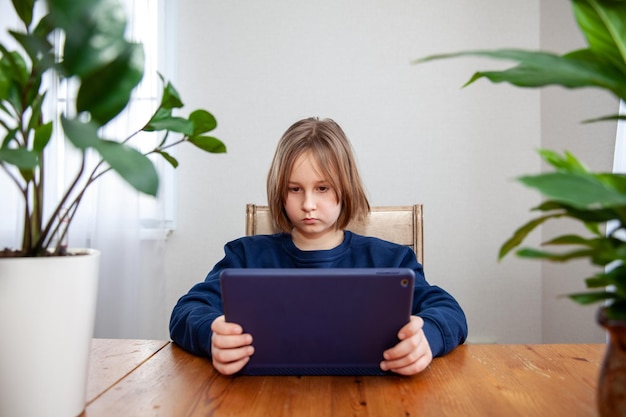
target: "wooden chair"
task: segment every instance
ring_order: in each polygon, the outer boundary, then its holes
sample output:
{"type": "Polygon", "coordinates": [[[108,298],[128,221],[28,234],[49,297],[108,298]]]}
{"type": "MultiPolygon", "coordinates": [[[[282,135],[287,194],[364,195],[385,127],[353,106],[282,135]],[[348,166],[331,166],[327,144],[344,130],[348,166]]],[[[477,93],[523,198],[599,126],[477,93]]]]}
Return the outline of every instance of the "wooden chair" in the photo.
{"type": "MultiPolygon", "coordinates": [[[[372,236],[411,247],[416,254],[418,261],[423,265],[423,207],[420,203],[412,206],[388,206],[372,207],[370,215],[365,225],[349,225],[347,229],[361,235],[372,236]]],[[[267,206],[247,204],[246,211],[246,236],[277,233],[267,206]]]]}

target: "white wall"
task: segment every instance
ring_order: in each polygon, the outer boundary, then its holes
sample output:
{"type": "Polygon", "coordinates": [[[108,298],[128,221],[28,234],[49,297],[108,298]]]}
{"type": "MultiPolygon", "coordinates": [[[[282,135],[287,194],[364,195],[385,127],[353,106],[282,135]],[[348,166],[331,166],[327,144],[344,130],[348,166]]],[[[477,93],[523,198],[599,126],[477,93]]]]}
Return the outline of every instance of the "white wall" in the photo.
{"type": "MultiPolygon", "coordinates": [[[[265,203],[265,177],[277,140],[291,123],[308,115],[335,118],[352,140],[372,205],[406,205],[418,202],[425,204],[425,264],[427,280],[448,290],[459,299],[468,316],[471,342],[535,343],[544,341],[544,327],[555,328],[555,340],[597,340],[602,337],[591,320],[573,322],[565,315],[553,322],[543,312],[550,303],[544,300],[541,263],[509,257],[497,263],[498,248],[518,226],[532,216],[528,209],[540,202],[538,196],[514,182],[516,176],[541,170],[536,152],[549,128],[542,121],[541,107],[545,101],[537,90],[521,90],[481,81],[465,89],[460,88],[476,70],[500,68],[504,64],[476,59],[451,60],[412,66],[410,60],[430,54],[470,49],[488,49],[506,46],[533,49],[540,48],[540,1],[488,0],[425,1],[393,0],[320,0],[312,2],[240,0],[232,1],[189,0],[178,4],[179,49],[177,86],[188,110],[200,107],[210,109],[220,122],[216,134],[229,146],[227,155],[201,155],[189,149],[180,149],[178,223],[166,246],[168,309],[223,256],[223,243],[243,235],[246,202],[265,203]]],[[[595,162],[603,166],[611,159],[606,148],[595,162]]],[[[539,235],[528,243],[538,243],[539,235]]]]}

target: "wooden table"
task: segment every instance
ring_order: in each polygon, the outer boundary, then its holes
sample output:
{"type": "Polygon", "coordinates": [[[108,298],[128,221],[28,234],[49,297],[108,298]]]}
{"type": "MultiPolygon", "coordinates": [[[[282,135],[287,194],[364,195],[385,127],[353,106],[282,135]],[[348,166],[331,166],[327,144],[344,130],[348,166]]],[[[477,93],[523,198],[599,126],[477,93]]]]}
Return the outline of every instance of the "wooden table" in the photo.
{"type": "Polygon", "coordinates": [[[92,417],[101,416],[137,417],[150,416],[287,416],[291,417],[362,416],[454,416],[525,416],[558,417],[597,416],[595,397],[599,368],[605,349],[603,344],[545,345],[462,345],[445,357],[435,359],[427,370],[414,377],[389,376],[379,377],[227,377],[216,373],[208,359],[196,357],[165,341],[119,340],[94,339],[88,389],[88,404],[82,416],[92,417]]]}

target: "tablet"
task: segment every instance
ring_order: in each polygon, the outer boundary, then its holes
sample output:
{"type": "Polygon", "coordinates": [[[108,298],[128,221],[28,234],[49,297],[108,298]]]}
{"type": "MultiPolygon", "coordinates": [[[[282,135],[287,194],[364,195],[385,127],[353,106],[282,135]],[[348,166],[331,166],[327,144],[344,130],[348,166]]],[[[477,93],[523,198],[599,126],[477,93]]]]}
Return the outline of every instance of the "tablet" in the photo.
{"type": "Polygon", "coordinates": [[[386,375],[379,367],[384,351],[398,344],[397,333],[410,319],[415,276],[413,270],[402,268],[366,269],[347,268],[341,269],[226,269],[220,274],[225,320],[240,324],[246,333],[252,334],[255,352],[240,373],[249,375],[386,375]]]}

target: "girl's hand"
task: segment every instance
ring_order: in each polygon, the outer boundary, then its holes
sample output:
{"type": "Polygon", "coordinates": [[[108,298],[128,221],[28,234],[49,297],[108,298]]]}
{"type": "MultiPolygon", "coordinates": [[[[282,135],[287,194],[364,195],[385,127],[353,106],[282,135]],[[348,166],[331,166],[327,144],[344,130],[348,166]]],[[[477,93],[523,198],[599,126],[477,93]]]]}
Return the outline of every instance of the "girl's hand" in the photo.
{"type": "Polygon", "coordinates": [[[398,334],[400,341],[396,346],[385,351],[383,355],[385,359],[381,362],[380,366],[383,371],[389,370],[402,375],[414,375],[424,370],[431,363],[433,356],[428,342],[422,329],[424,322],[419,316],[411,316],[410,322],[401,328],[398,334]]]}
{"type": "Polygon", "coordinates": [[[249,334],[244,334],[242,328],[239,324],[226,322],[223,314],[215,319],[210,327],[213,332],[211,342],[211,352],[213,365],[218,372],[225,375],[231,375],[236,373],[243,368],[250,358],[254,351],[252,344],[252,336],[249,334]]]}

